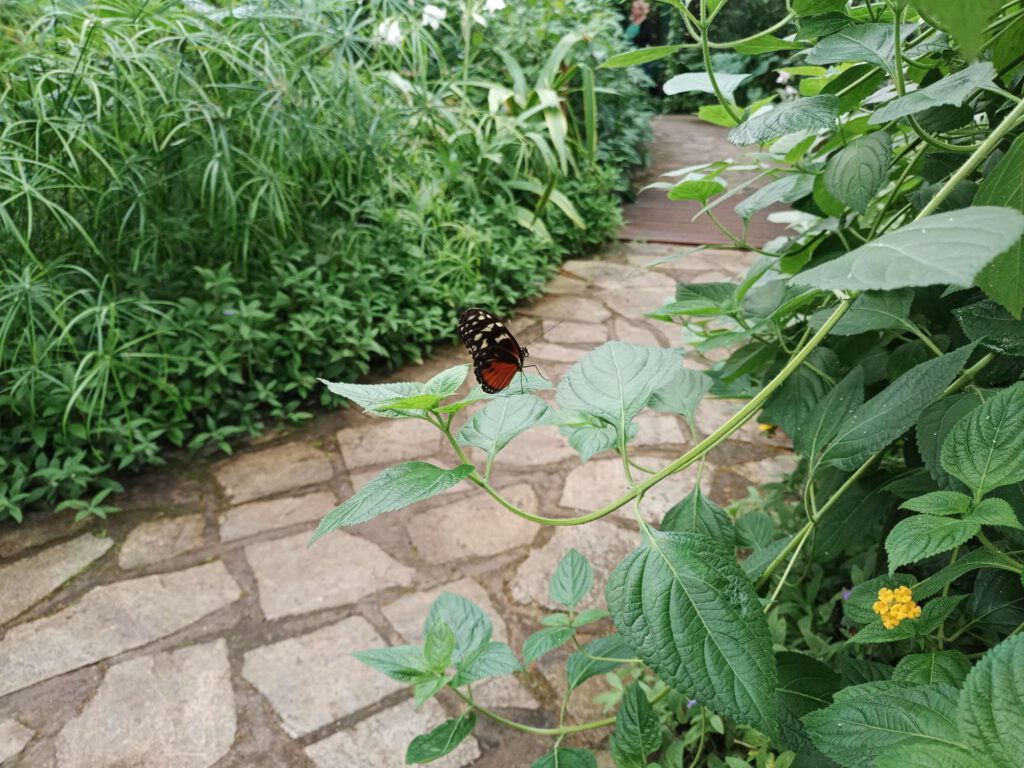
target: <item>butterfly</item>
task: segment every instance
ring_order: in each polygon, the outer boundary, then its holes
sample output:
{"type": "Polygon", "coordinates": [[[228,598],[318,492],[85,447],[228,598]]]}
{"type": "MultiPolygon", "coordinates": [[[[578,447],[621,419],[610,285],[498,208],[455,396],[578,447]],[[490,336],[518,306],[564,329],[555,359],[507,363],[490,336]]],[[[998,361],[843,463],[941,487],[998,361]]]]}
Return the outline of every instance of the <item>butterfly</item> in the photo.
{"type": "Polygon", "coordinates": [[[527,348],[521,346],[504,323],[486,310],[471,307],[461,314],[458,325],[458,335],[472,356],[475,375],[485,393],[493,394],[507,388],[514,376],[523,369],[523,363],[528,354],[527,348]]]}

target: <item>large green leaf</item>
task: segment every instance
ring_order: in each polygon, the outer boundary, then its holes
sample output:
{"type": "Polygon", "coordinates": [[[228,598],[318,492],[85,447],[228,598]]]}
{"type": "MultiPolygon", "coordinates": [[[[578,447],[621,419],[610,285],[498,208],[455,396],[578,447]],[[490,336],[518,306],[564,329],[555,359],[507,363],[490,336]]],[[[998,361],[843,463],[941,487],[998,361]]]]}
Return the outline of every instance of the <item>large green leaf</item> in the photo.
{"type": "Polygon", "coordinates": [[[574,689],[591,677],[608,672],[620,665],[635,658],[635,654],[620,634],[616,633],[611,635],[598,638],[572,654],[567,662],[566,671],[569,689],[574,689]]]}
{"type": "Polygon", "coordinates": [[[789,435],[798,430],[829,390],[831,381],[838,377],[841,371],[838,358],[832,350],[820,347],[812,351],[806,362],[791,375],[766,403],[760,416],[763,422],[780,425],[789,435]]]}
{"type": "Polygon", "coordinates": [[[682,366],[679,352],[675,350],[629,344],[618,341],[610,341],[595,349],[573,366],[559,384],[556,397],[562,407],[590,413],[614,425],[620,438],[624,437],[631,421],[647,404],[653,393],[670,382],[682,366]]]}
{"type": "Polygon", "coordinates": [[[591,567],[585,556],[575,549],[570,549],[557,566],[551,578],[550,585],[550,595],[553,600],[573,610],[580,601],[589,593],[593,586],[593,575],[591,567]]]}
{"type": "Polygon", "coordinates": [[[916,427],[917,446],[928,472],[941,488],[950,488],[952,484],[956,483],[942,467],[940,458],[943,443],[948,433],[961,418],[982,403],[981,397],[975,392],[955,394],[941,399],[930,405],[920,414],[916,427]]]}
{"type": "Polygon", "coordinates": [[[776,107],[766,112],[761,112],[749,118],[730,132],[729,141],[738,145],[763,144],[787,134],[803,131],[833,131],[837,125],[839,101],[837,97],[830,95],[820,95],[812,97],[799,99],[776,107]]]}
{"type": "Polygon", "coordinates": [[[967,573],[984,568],[1006,568],[1006,562],[993,552],[983,548],[979,548],[961,556],[954,562],[914,586],[913,590],[915,600],[919,601],[937,593],[946,586],[967,573]]]}
{"type": "Polygon", "coordinates": [[[1004,641],[987,652],[971,671],[960,694],[959,705],[961,730],[964,736],[976,751],[985,757],[985,763],[996,768],[1019,768],[1024,751],[1024,648],[1024,635],[1019,634],[1004,641]]]}
{"type": "Polygon", "coordinates": [[[873,113],[869,122],[878,125],[927,110],[945,105],[959,106],[977,89],[992,86],[995,75],[995,69],[991,62],[981,62],[942,79],[932,84],[890,102],[873,113]]]}
{"type": "Polygon", "coordinates": [[[901,508],[924,514],[938,516],[956,516],[966,514],[971,506],[971,499],[964,494],[954,491],[935,491],[907,500],[902,504],[901,508]]]}
{"type": "Polygon", "coordinates": [[[365,385],[342,382],[331,382],[324,379],[318,379],[331,392],[351,400],[360,406],[368,413],[389,418],[403,418],[421,414],[423,409],[388,409],[387,404],[397,400],[425,394],[424,385],[418,382],[397,382],[381,384],[365,385]]]}
{"type": "Polygon", "coordinates": [[[574,631],[572,627],[547,627],[530,635],[525,641],[522,649],[524,661],[528,665],[545,654],[559,647],[572,638],[574,631]]]}
{"type": "Polygon", "coordinates": [[[815,175],[806,173],[789,173],[757,190],[737,204],[733,210],[742,218],[749,221],[756,213],[776,203],[793,203],[811,194],[814,186],[815,175]]]}
{"type": "MultiPolygon", "coordinates": [[[[666,95],[674,95],[692,92],[714,93],[714,91],[710,78],[706,72],[689,72],[674,76],[663,84],[663,90],[666,95]]],[[[716,73],[715,78],[719,88],[730,102],[735,91],[743,82],[752,76],[746,74],[716,73]]]]}
{"type": "Polygon", "coordinates": [[[928,557],[950,550],[966,542],[978,534],[982,526],[978,522],[951,517],[920,514],[905,519],[896,524],[887,536],[885,544],[888,560],[890,573],[905,564],[917,562],[928,557]]]}
{"type": "Polygon", "coordinates": [[[806,715],[803,720],[813,742],[825,754],[847,768],[873,768],[877,759],[903,743],[924,744],[937,743],[942,745],[959,743],[957,720],[957,690],[950,686],[925,686],[885,681],[848,687],[836,693],[830,706],[806,715]]]}
{"type": "Polygon", "coordinates": [[[361,488],[351,497],[325,515],[310,540],[310,545],[323,535],[341,527],[354,525],[371,520],[383,513],[397,510],[438,494],[458,483],[474,471],[472,465],[464,464],[452,469],[444,469],[425,462],[407,462],[386,469],[361,488]]]}
{"type": "Polygon", "coordinates": [[[857,139],[831,157],[826,166],[823,178],[825,187],[830,194],[842,203],[861,213],[865,213],[877,194],[887,182],[889,169],[892,161],[892,139],[886,131],[878,131],[857,139]]]}
{"type": "Polygon", "coordinates": [[[971,668],[970,660],[960,651],[946,650],[906,655],[900,660],[892,677],[893,681],[915,684],[943,684],[960,688],[971,668]]]}
{"type": "MultiPolygon", "coordinates": [[[[559,409],[555,415],[556,422],[559,426],[559,432],[568,439],[569,445],[580,454],[581,462],[586,462],[596,454],[615,448],[618,444],[618,435],[614,426],[588,413],[566,409],[559,409]]],[[[627,433],[627,442],[635,437],[638,432],[638,425],[631,424],[627,433]]]]}
{"type": "Polygon", "coordinates": [[[984,525],[1005,527],[1018,529],[1022,528],[1021,523],[1009,502],[1003,499],[995,497],[991,497],[983,500],[975,507],[971,511],[967,519],[984,525]]]}
{"type": "Polygon", "coordinates": [[[698,405],[711,387],[713,382],[711,378],[702,372],[683,367],[664,385],[655,391],[648,405],[652,409],[659,412],[681,415],[692,420],[698,405]]]}
{"type": "Polygon", "coordinates": [[[610,747],[617,766],[621,768],[644,768],[647,764],[647,756],[660,747],[662,742],[660,720],[639,683],[635,683],[627,689],[616,717],[615,730],[610,740],[610,747]]]}
{"type": "Polygon", "coordinates": [[[914,8],[932,25],[950,34],[957,41],[966,60],[973,60],[983,44],[987,25],[1002,5],[1002,0],[912,0],[914,8]]]}
{"type": "Polygon", "coordinates": [[[939,397],[960,371],[974,347],[966,346],[916,366],[899,377],[880,393],[862,405],[846,418],[838,430],[835,438],[824,453],[822,461],[833,464],[844,470],[853,471],[874,452],[886,446],[913,426],[921,412],[927,405],[939,397]]]}
{"type": "Polygon", "coordinates": [[[892,24],[871,23],[848,26],[841,30],[821,39],[814,47],[804,52],[806,63],[824,65],[848,62],[863,62],[877,65],[888,71],[892,72],[895,55],[895,39],[892,24]]]}
{"type": "Polygon", "coordinates": [[[873,768],[989,768],[991,767],[980,761],[970,747],[957,744],[944,744],[936,742],[923,743],[911,740],[896,746],[878,759],[873,768]]]}
{"type": "Polygon", "coordinates": [[[847,4],[847,0],[793,0],[792,7],[795,13],[800,16],[812,16],[835,12],[841,12],[845,11],[847,4]]]}
{"type": "Polygon", "coordinates": [[[532,395],[521,394],[494,400],[472,416],[459,432],[458,440],[461,444],[474,446],[482,449],[491,460],[514,438],[531,427],[547,421],[550,414],[550,408],[547,403],[532,395]]]}
{"type": "Polygon", "coordinates": [[[455,394],[465,381],[469,371],[469,364],[461,364],[448,369],[434,376],[423,385],[424,393],[437,396],[442,399],[455,394]]]}
{"type": "Polygon", "coordinates": [[[777,654],[778,675],[779,737],[783,745],[808,758],[824,763],[824,758],[812,743],[801,720],[806,715],[813,711],[826,707],[831,703],[833,694],[840,688],[840,676],[821,662],[807,655],[791,652],[781,652],[777,654]]]}
{"type": "Polygon", "coordinates": [[[805,418],[800,421],[790,433],[796,451],[803,456],[814,458],[835,435],[841,425],[863,402],[864,377],[862,368],[857,366],[823,396],[805,418]]]}
{"type": "Polygon", "coordinates": [[[1018,240],[1024,232],[1024,215],[1008,208],[981,206],[927,216],[876,239],[839,258],[798,274],[792,278],[793,282],[827,290],[883,290],[932,285],[971,286],[978,271],[1018,240]]]}
{"type": "Polygon", "coordinates": [[[453,651],[453,660],[457,663],[468,660],[481,650],[487,647],[493,631],[491,621],[480,607],[464,597],[444,591],[434,601],[424,621],[424,636],[429,635],[434,625],[439,622],[445,623],[455,635],[455,645],[453,651]]]}
{"type": "Polygon", "coordinates": [[[770,633],[758,597],[731,552],[710,538],[699,534],[649,531],[647,542],[629,555],[611,574],[606,591],[608,607],[616,627],[638,656],[675,690],[741,722],[752,724],[764,733],[774,734],[776,722],[776,673],[770,633]]]}
{"type": "Polygon", "coordinates": [[[1002,306],[994,301],[987,299],[956,309],[955,314],[965,335],[973,341],[979,341],[984,347],[1003,354],[1018,357],[1024,357],[1024,320],[1015,318],[1002,306]]]}
{"type": "Polygon", "coordinates": [[[476,714],[472,711],[467,709],[459,718],[449,719],[429,732],[415,737],[408,747],[406,754],[406,764],[419,764],[428,763],[452,752],[474,730],[476,723],[476,714]]]}
{"type": "Polygon", "coordinates": [[[600,64],[599,68],[616,68],[634,66],[650,63],[668,57],[682,49],[682,45],[661,45],[635,49],[612,56],[600,64]]]}
{"type": "Polygon", "coordinates": [[[713,539],[728,550],[736,547],[736,535],[731,519],[723,509],[706,497],[700,489],[699,485],[695,485],[694,489],[681,501],[667,511],[660,526],[662,531],[693,532],[706,535],[713,539]]]}
{"type": "Polygon", "coordinates": [[[1019,382],[1001,391],[982,406],[972,411],[951,429],[943,444],[941,458],[943,468],[981,495],[999,487],[1024,479],[1024,382],[1019,382]]]}
{"type": "Polygon", "coordinates": [[[867,291],[859,295],[849,310],[840,320],[832,330],[833,335],[854,335],[877,330],[906,329],[914,294],[913,289],[904,289],[889,291],[867,291]]]}
{"type": "Polygon", "coordinates": [[[587,750],[572,748],[555,748],[553,751],[543,756],[532,764],[530,768],[597,768],[596,760],[592,753],[587,750]]]}
{"type": "Polygon", "coordinates": [[[487,678],[503,676],[521,670],[522,668],[511,647],[504,643],[494,641],[490,641],[477,648],[466,658],[457,664],[457,671],[452,683],[457,686],[465,685],[487,678]]]}
{"type": "Polygon", "coordinates": [[[397,681],[410,684],[416,682],[432,671],[424,655],[424,649],[417,645],[406,645],[353,652],[353,656],[361,662],[397,681]]]}
{"type": "MultiPolygon", "coordinates": [[[[1001,304],[1019,319],[1024,309],[1024,236],[981,271],[977,278],[977,284],[987,295],[1001,304]]],[[[1017,137],[1007,153],[993,170],[985,175],[974,201],[976,205],[996,205],[1009,207],[1024,213],[1024,134],[1017,137]]],[[[1024,29],[1024,18],[1016,24],[1024,29]]]]}

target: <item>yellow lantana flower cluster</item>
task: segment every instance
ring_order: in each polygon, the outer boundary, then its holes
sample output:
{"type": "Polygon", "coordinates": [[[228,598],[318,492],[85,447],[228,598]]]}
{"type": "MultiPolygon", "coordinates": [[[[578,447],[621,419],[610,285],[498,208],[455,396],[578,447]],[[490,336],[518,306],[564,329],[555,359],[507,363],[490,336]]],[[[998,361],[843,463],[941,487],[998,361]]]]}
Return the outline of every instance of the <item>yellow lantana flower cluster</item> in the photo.
{"type": "Polygon", "coordinates": [[[887,629],[892,629],[898,626],[903,619],[917,619],[921,614],[921,607],[914,602],[910,588],[903,585],[894,590],[886,588],[879,589],[878,600],[873,605],[873,611],[882,618],[883,626],[887,629]]]}

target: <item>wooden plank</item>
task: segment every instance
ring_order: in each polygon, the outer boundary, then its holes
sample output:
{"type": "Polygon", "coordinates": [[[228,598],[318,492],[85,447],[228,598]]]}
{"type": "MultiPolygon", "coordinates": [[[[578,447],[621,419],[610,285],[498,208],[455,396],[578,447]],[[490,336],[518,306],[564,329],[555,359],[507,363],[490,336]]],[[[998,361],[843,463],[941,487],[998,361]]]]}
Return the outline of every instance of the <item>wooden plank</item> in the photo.
{"type": "MultiPolygon", "coordinates": [[[[633,188],[638,190],[655,181],[672,181],[661,176],[667,172],[720,159],[742,160],[747,149],[730,144],[727,138],[728,131],[704,122],[692,115],[665,115],[655,117],[652,121],[654,136],[651,165],[635,176],[633,188]]],[[[727,244],[731,242],[707,216],[694,217],[702,208],[697,202],[668,200],[665,190],[652,189],[638,194],[635,202],[624,206],[625,227],[619,233],[619,240],[636,240],[684,245],[727,244]]],[[[760,246],[784,232],[784,226],[767,222],[769,212],[785,210],[785,206],[774,206],[753,216],[746,239],[753,245],[760,246]]],[[[743,223],[732,209],[736,204],[764,182],[760,182],[716,209],[715,214],[725,227],[736,234],[743,233],[743,223]]],[[[732,186],[754,177],[752,173],[730,173],[727,177],[732,186]]]]}

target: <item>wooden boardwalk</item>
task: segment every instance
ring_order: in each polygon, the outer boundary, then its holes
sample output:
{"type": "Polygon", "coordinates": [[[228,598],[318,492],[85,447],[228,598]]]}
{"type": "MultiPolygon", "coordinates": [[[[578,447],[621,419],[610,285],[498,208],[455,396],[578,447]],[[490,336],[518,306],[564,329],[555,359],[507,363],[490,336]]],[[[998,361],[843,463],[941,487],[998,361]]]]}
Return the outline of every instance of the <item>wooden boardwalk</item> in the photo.
{"type": "MultiPolygon", "coordinates": [[[[639,190],[654,181],[674,181],[669,177],[661,177],[666,172],[719,159],[739,159],[747,149],[729,144],[726,130],[718,128],[690,115],[664,115],[653,118],[654,139],[652,149],[652,164],[634,179],[634,189],[639,190]]],[[[619,234],[619,239],[683,245],[728,244],[728,240],[707,216],[694,217],[701,208],[698,202],[668,200],[666,190],[652,189],[639,194],[635,202],[624,206],[625,226],[619,234]]],[[[768,223],[767,216],[770,211],[785,209],[778,205],[754,216],[748,231],[748,243],[759,246],[785,231],[783,225],[768,223]]],[[[715,209],[715,215],[731,232],[742,233],[742,221],[733,210],[734,206],[752,192],[753,188],[715,209]]],[[[732,186],[750,178],[751,174],[729,173],[728,182],[732,186]]]]}

